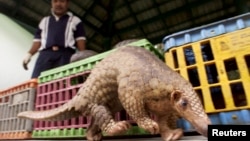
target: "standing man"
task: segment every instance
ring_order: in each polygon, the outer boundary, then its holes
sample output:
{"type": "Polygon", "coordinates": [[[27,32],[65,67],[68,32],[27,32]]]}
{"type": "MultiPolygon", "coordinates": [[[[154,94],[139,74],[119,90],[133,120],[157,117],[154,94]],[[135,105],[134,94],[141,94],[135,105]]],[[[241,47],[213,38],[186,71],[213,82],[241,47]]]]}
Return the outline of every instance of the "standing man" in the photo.
{"type": "Polygon", "coordinates": [[[85,51],[85,43],[86,39],[82,21],[77,17],[72,14],[73,13],[68,12],[69,0],[51,0],[51,4],[52,6],[51,11],[51,15],[45,17],[40,21],[39,26],[35,34],[32,46],[27,55],[23,61],[23,66],[25,70],[28,70],[27,66],[31,59],[34,54],[39,51],[39,55],[36,61],[34,69],[31,78],[38,78],[41,72],[57,67],[64,65],[69,63],[71,56],[77,51],[75,50],[81,51],[85,51]]]}

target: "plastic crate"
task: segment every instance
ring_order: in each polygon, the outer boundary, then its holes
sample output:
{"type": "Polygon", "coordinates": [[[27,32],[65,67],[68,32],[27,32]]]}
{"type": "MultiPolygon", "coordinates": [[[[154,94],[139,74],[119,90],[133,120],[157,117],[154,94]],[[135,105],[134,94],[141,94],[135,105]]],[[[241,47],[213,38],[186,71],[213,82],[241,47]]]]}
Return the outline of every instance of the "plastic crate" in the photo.
{"type": "MultiPolygon", "coordinates": [[[[86,128],[68,128],[66,129],[59,129],[41,130],[34,130],[32,136],[33,139],[37,138],[41,139],[42,138],[61,138],[59,139],[66,138],[85,138],[86,136],[86,128]]],[[[123,136],[140,135],[150,135],[150,133],[142,129],[137,126],[132,126],[127,132],[121,135],[115,135],[118,136],[123,136]]],[[[107,135],[103,134],[104,138],[106,136],[107,138],[107,135]]]]}
{"type": "Polygon", "coordinates": [[[27,81],[16,85],[2,90],[0,90],[0,96],[9,94],[13,94],[13,93],[17,92],[30,88],[36,88],[38,84],[38,83],[37,79],[30,79],[32,80],[27,80],[27,81]]]}
{"type": "MultiPolygon", "coordinates": [[[[112,49],[112,50],[96,55],[90,57],[79,61],[75,62],[59,67],[42,72],[38,79],[39,84],[40,83],[43,83],[58,79],[69,76],[70,75],[79,73],[87,70],[91,70],[95,65],[97,63],[103,59],[105,57],[116,49],[112,49]]],[[[143,39],[138,41],[130,43],[129,45],[133,45],[135,46],[142,47],[150,51],[160,58],[160,59],[164,61],[164,57],[163,54],[160,53],[159,50],[155,49],[151,43],[147,40],[145,39],[143,39]]]]}
{"type": "Polygon", "coordinates": [[[246,28],[207,39],[202,40],[184,45],[176,48],[172,48],[167,52],[165,52],[165,61],[167,65],[180,74],[189,81],[190,81],[202,100],[207,113],[212,113],[221,112],[244,109],[250,108],[250,92],[249,90],[250,82],[250,27],[246,28]]]}
{"type": "Polygon", "coordinates": [[[195,28],[190,29],[175,33],[164,37],[163,40],[164,47],[164,51],[168,51],[170,48],[175,47],[182,46],[182,45],[194,42],[208,38],[209,38],[239,30],[250,26],[250,13],[245,13],[247,14],[244,14],[227,19],[216,22],[202,26],[195,28]]]}
{"type": "MultiPolygon", "coordinates": [[[[250,123],[250,110],[246,109],[242,110],[239,110],[226,112],[222,112],[214,114],[209,114],[209,117],[212,123],[212,124],[217,125],[249,125],[250,123]]],[[[183,119],[180,119],[178,122],[178,127],[182,128],[184,131],[185,132],[192,132],[196,131],[192,125],[187,121],[183,119]]]]}
{"type": "Polygon", "coordinates": [[[30,132],[7,132],[5,133],[0,133],[0,140],[4,140],[9,139],[7,140],[20,139],[31,139],[32,137],[32,133],[30,132]]]}
{"type": "Polygon", "coordinates": [[[24,83],[14,87],[5,90],[1,92],[0,99],[0,139],[26,139],[31,137],[31,133],[33,129],[33,122],[32,120],[17,118],[17,114],[21,112],[34,109],[34,102],[36,93],[36,89],[35,87],[37,84],[35,79],[30,80],[24,83]]]}
{"type": "MultiPolygon", "coordinates": [[[[38,85],[37,91],[36,102],[35,107],[37,111],[50,109],[55,108],[63,104],[72,99],[72,97],[76,95],[78,91],[78,90],[86,79],[90,72],[86,71],[81,73],[80,73],[52,81],[44,83],[38,85]]],[[[89,118],[81,116],[80,117],[72,118],[68,120],[58,121],[35,121],[34,126],[34,130],[45,130],[56,129],[81,128],[85,128],[89,125],[90,121],[90,118],[89,118]]]]}
{"type": "MultiPolygon", "coordinates": [[[[91,71],[86,71],[84,72],[75,74],[59,79],[40,84],[38,84],[37,90],[36,103],[36,107],[35,105],[37,111],[49,109],[54,108],[63,104],[70,100],[74,96],[75,96],[79,89],[84,83],[91,71]]],[[[73,138],[84,137],[86,130],[90,123],[90,117],[79,116],[79,117],[68,119],[70,120],[56,121],[34,121],[34,129],[32,135],[33,138],[69,138],[75,137],[73,138]]],[[[136,124],[127,113],[123,109],[123,111],[116,113],[114,119],[117,121],[125,120],[130,122],[132,125],[136,125],[136,124]]],[[[142,129],[140,129],[134,126],[127,132],[122,135],[134,135],[147,134],[147,132],[142,129]]]]}
{"type": "Polygon", "coordinates": [[[82,138],[86,136],[86,128],[69,128],[65,129],[56,129],[40,130],[34,130],[32,133],[32,138],[58,138],[56,139],[61,138],[59,139],[64,138],[82,138]]]}

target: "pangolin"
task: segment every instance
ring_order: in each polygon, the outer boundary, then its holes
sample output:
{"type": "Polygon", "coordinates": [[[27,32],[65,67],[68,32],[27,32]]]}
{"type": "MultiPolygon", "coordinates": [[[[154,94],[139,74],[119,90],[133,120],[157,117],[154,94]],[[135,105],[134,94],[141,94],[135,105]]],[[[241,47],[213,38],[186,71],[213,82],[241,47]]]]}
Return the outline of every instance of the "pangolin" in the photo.
{"type": "Polygon", "coordinates": [[[92,119],[87,131],[86,137],[88,141],[98,141],[102,140],[102,133],[106,133],[108,135],[114,135],[123,133],[128,130],[131,126],[128,121],[114,121],[114,114],[124,109],[131,118],[136,122],[139,127],[144,129],[152,134],[160,134],[164,141],[176,140],[182,137],[183,133],[183,130],[179,128],[175,128],[175,124],[178,116],[183,118],[190,122],[197,131],[202,135],[207,136],[207,131],[210,120],[205,112],[200,100],[193,88],[190,82],[169,67],[162,61],[149,51],[143,48],[135,46],[126,46],[124,47],[119,47],[95,65],[87,79],[82,85],[77,94],[69,101],[63,105],[54,109],[42,111],[27,111],[19,113],[17,117],[38,120],[62,120],[81,115],[86,116],[91,116],[92,119]],[[152,114],[156,118],[150,118],[152,114]]]}

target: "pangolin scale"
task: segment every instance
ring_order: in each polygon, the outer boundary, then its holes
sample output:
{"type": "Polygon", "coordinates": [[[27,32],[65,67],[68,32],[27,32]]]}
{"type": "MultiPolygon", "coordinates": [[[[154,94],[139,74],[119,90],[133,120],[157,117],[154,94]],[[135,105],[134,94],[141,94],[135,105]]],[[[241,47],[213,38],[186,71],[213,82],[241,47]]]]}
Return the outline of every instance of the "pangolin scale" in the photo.
{"type": "Polygon", "coordinates": [[[102,132],[103,132],[109,135],[114,135],[123,133],[131,127],[128,121],[115,121],[113,117],[115,113],[124,109],[132,119],[136,122],[139,127],[144,129],[152,134],[160,134],[164,141],[177,140],[183,135],[182,129],[176,128],[175,124],[178,117],[182,117],[191,123],[200,134],[207,136],[207,129],[210,121],[204,110],[199,98],[193,88],[191,84],[178,73],[173,70],[149,51],[143,48],[134,46],[127,46],[118,48],[107,56],[94,67],[86,81],[82,85],[77,94],[69,101],[60,107],[46,111],[26,111],[18,114],[18,117],[36,120],[60,120],[67,119],[80,115],[93,117],[91,123],[87,130],[86,138],[90,141],[98,141],[102,140],[102,132]],[[149,116],[154,115],[154,120],[149,116]]]}

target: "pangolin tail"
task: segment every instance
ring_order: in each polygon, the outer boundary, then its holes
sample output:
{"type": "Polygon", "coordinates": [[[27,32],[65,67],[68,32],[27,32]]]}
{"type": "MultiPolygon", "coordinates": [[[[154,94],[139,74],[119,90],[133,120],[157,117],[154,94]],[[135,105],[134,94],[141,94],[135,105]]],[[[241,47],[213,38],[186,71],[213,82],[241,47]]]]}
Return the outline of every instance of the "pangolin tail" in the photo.
{"type": "Polygon", "coordinates": [[[41,120],[45,121],[47,120],[51,121],[64,120],[79,116],[82,114],[80,112],[75,110],[76,109],[72,107],[72,100],[70,100],[70,101],[64,104],[63,105],[53,109],[41,111],[26,111],[22,112],[17,115],[18,117],[23,118],[35,120],[41,120]]]}

